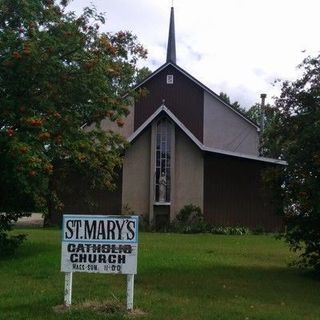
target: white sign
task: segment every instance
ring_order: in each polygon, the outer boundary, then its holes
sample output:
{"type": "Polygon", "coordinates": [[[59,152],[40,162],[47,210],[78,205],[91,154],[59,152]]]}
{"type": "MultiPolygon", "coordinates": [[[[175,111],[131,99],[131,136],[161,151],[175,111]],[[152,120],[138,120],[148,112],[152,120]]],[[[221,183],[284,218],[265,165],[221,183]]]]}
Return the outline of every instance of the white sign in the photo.
{"type": "Polygon", "coordinates": [[[105,216],[101,215],[97,216],[87,215],[63,215],[62,240],[61,272],[81,272],[104,273],[137,274],[138,227],[138,216],[105,216]]]}

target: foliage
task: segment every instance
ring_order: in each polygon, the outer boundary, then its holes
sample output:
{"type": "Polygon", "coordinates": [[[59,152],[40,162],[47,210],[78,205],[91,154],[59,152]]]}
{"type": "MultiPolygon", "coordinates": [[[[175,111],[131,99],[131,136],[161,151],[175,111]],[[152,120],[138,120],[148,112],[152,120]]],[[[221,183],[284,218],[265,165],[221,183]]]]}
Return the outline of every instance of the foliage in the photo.
{"type": "MultiPolygon", "coordinates": [[[[153,231],[162,232],[187,233],[185,234],[208,233],[226,235],[247,235],[253,233],[247,227],[235,226],[223,226],[213,225],[208,223],[204,221],[203,213],[200,207],[192,204],[188,204],[181,209],[172,223],[166,222],[161,221],[156,224],[150,224],[148,217],[141,215],[139,217],[139,230],[147,232],[153,231]]],[[[128,204],[125,204],[122,210],[124,215],[136,215],[136,213],[130,208],[128,204]]],[[[255,230],[254,234],[261,234],[264,232],[259,230],[255,230]]]]}
{"type": "Polygon", "coordinates": [[[0,0],[0,7],[0,164],[1,174],[0,178],[1,194],[0,212],[22,212],[36,209],[49,211],[49,219],[52,212],[61,212],[63,205],[58,191],[63,187],[70,168],[86,179],[86,188],[91,189],[98,187],[112,188],[117,169],[121,166],[121,158],[125,145],[124,139],[115,133],[101,131],[100,122],[106,117],[122,126],[129,111],[131,88],[139,74],[136,64],[138,59],[146,57],[146,51],[130,32],[102,33],[98,30],[105,20],[104,16],[97,13],[94,8],[86,8],[80,16],[66,10],[67,1],[63,1],[59,4],[52,0],[0,0]],[[89,130],[84,129],[84,125],[92,125],[89,130]]]}
{"type": "Polygon", "coordinates": [[[282,83],[282,91],[280,97],[276,100],[274,121],[265,134],[264,139],[265,146],[271,156],[283,158],[288,162],[287,166],[270,169],[266,177],[275,192],[275,197],[279,209],[284,217],[287,230],[284,237],[289,244],[292,250],[300,252],[299,265],[311,267],[320,272],[320,185],[319,181],[320,171],[320,56],[313,57],[307,57],[300,66],[302,73],[301,77],[295,81],[291,82],[286,81],[282,83]]]}
{"type": "Polygon", "coordinates": [[[200,207],[192,204],[188,204],[183,207],[179,212],[176,217],[175,221],[172,222],[169,229],[171,231],[183,233],[197,233],[206,232],[207,228],[207,224],[204,220],[203,214],[200,207]]]}
{"type": "Polygon", "coordinates": [[[153,73],[152,72],[148,67],[142,67],[142,68],[138,70],[136,78],[136,80],[135,80],[137,85],[141,83],[143,81],[149,76],[153,73]]]}
{"type": "MultiPolygon", "coordinates": [[[[258,124],[260,124],[261,120],[261,103],[257,103],[252,106],[246,111],[246,115],[249,119],[258,124]]],[[[264,105],[264,116],[265,114],[264,120],[265,126],[265,130],[270,126],[277,113],[278,110],[274,108],[275,107],[269,104],[264,105]]]]}
{"type": "Polygon", "coordinates": [[[187,223],[202,222],[203,220],[203,215],[200,207],[192,204],[187,204],[189,205],[185,205],[179,212],[176,217],[177,221],[181,222],[182,223],[187,223]]]}
{"type": "Polygon", "coordinates": [[[231,102],[231,100],[229,96],[227,96],[229,95],[223,92],[220,92],[219,97],[225,102],[230,105],[235,109],[245,114],[246,112],[245,108],[241,107],[240,103],[237,101],[231,102]]]}
{"type": "MultiPolygon", "coordinates": [[[[279,110],[270,104],[266,104],[264,107],[264,134],[260,136],[260,154],[264,156],[274,157],[273,158],[278,156],[277,152],[275,152],[278,141],[278,137],[273,135],[272,139],[268,139],[268,143],[264,143],[263,139],[267,136],[271,135],[272,129],[278,118],[279,110]]],[[[245,113],[248,118],[254,122],[259,125],[261,124],[261,104],[257,103],[250,107],[245,113]]]]}
{"type": "MultiPolygon", "coordinates": [[[[176,217],[174,221],[170,223],[163,223],[159,225],[155,225],[150,227],[147,220],[143,220],[143,222],[141,225],[144,231],[152,231],[169,232],[190,234],[203,233],[208,233],[224,235],[247,235],[253,233],[247,227],[237,226],[230,226],[214,225],[206,222],[203,215],[202,211],[200,207],[192,204],[188,204],[183,207],[179,212],[176,217]]],[[[259,234],[263,233],[258,231],[254,234],[259,234]]]]}
{"type": "Polygon", "coordinates": [[[18,213],[14,212],[16,213],[0,213],[0,257],[1,257],[14,254],[15,251],[18,246],[25,240],[26,236],[22,234],[11,236],[8,235],[8,231],[12,230],[12,226],[20,217],[28,215],[29,214],[23,213],[18,213]]]}
{"type": "Polygon", "coordinates": [[[248,227],[239,227],[221,226],[211,226],[209,232],[213,234],[230,235],[247,235],[251,233],[248,227]]]}

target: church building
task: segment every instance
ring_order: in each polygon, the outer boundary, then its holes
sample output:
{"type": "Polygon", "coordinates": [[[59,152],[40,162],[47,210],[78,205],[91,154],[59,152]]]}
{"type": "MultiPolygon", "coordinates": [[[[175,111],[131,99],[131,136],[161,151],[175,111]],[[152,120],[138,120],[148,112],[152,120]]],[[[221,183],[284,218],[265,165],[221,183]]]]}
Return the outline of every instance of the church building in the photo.
{"type": "MultiPolygon", "coordinates": [[[[116,131],[126,137],[130,144],[125,154],[123,166],[117,189],[100,196],[101,204],[99,213],[112,214],[124,213],[125,208],[143,217],[152,224],[167,221],[172,221],[185,205],[192,204],[200,207],[207,222],[217,225],[234,226],[246,226],[252,228],[262,228],[266,230],[278,230],[281,226],[281,220],[276,215],[270,199],[263,186],[262,171],[269,166],[284,165],[283,161],[259,156],[259,126],[223,100],[219,96],[176,64],[176,50],[174,20],[174,8],[171,9],[166,62],[135,88],[147,88],[148,95],[135,101],[123,127],[119,127],[106,118],[102,123],[102,128],[116,131]]],[[[76,209],[81,212],[81,208],[76,209]]]]}

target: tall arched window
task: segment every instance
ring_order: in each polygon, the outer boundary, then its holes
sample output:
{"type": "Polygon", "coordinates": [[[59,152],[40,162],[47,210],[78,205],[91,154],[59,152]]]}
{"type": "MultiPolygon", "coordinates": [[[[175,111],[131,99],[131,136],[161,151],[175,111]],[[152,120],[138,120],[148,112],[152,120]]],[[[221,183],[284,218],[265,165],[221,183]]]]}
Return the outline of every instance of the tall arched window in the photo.
{"type": "Polygon", "coordinates": [[[170,203],[170,198],[171,176],[170,177],[171,159],[171,123],[166,118],[162,118],[157,122],[156,133],[156,152],[155,163],[156,167],[155,186],[155,202],[162,203],[170,203]]]}

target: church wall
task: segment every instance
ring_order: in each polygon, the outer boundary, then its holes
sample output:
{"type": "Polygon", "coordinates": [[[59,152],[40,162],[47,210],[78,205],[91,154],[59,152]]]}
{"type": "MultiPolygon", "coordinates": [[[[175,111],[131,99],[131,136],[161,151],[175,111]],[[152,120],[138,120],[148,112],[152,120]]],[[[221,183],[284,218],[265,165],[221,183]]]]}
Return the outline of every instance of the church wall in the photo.
{"type": "Polygon", "coordinates": [[[257,129],[251,124],[226,106],[221,102],[210,95],[206,92],[204,92],[204,142],[205,146],[230,151],[254,155],[258,155],[259,151],[258,152],[259,139],[257,129]]]}
{"type": "Polygon", "coordinates": [[[276,231],[281,229],[282,225],[280,217],[275,214],[275,210],[272,204],[271,196],[264,187],[262,177],[263,170],[271,165],[259,161],[255,161],[226,156],[210,154],[206,154],[204,162],[204,213],[206,221],[215,225],[234,226],[245,226],[253,229],[262,228],[267,231],[276,231]]]}
{"type": "Polygon", "coordinates": [[[162,101],[165,100],[164,105],[171,110],[181,122],[196,136],[199,141],[203,142],[203,89],[171,65],[168,66],[140,87],[148,89],[148,94],[144,97],[138,99],[135,104],[134,130],[136,130],[162,105],[162,101]],[[174,79],[173,84],[167,84],[166,79],[166,75],[173,75],[174,79]]]}
{"type": "Polygon", "coordinates": [[[193,204],[198,206],[203,210],[203,154],[195,144],[183,133],[178,129],[176,129],[175,146],[175,167],[174,203],[173,201],[175,215],[177,215],[182,207],[189,204],[193,204]]]}
{"type": "Polygon", "coordinates": [[[128,148],[125,155],[123,166],[122,200],[122,206],[127,206],[137,214],[145,216],[149,214],[149,200],[150,178],[150,157],[151,129],[148,129],[141,134],[128,148]]]}

